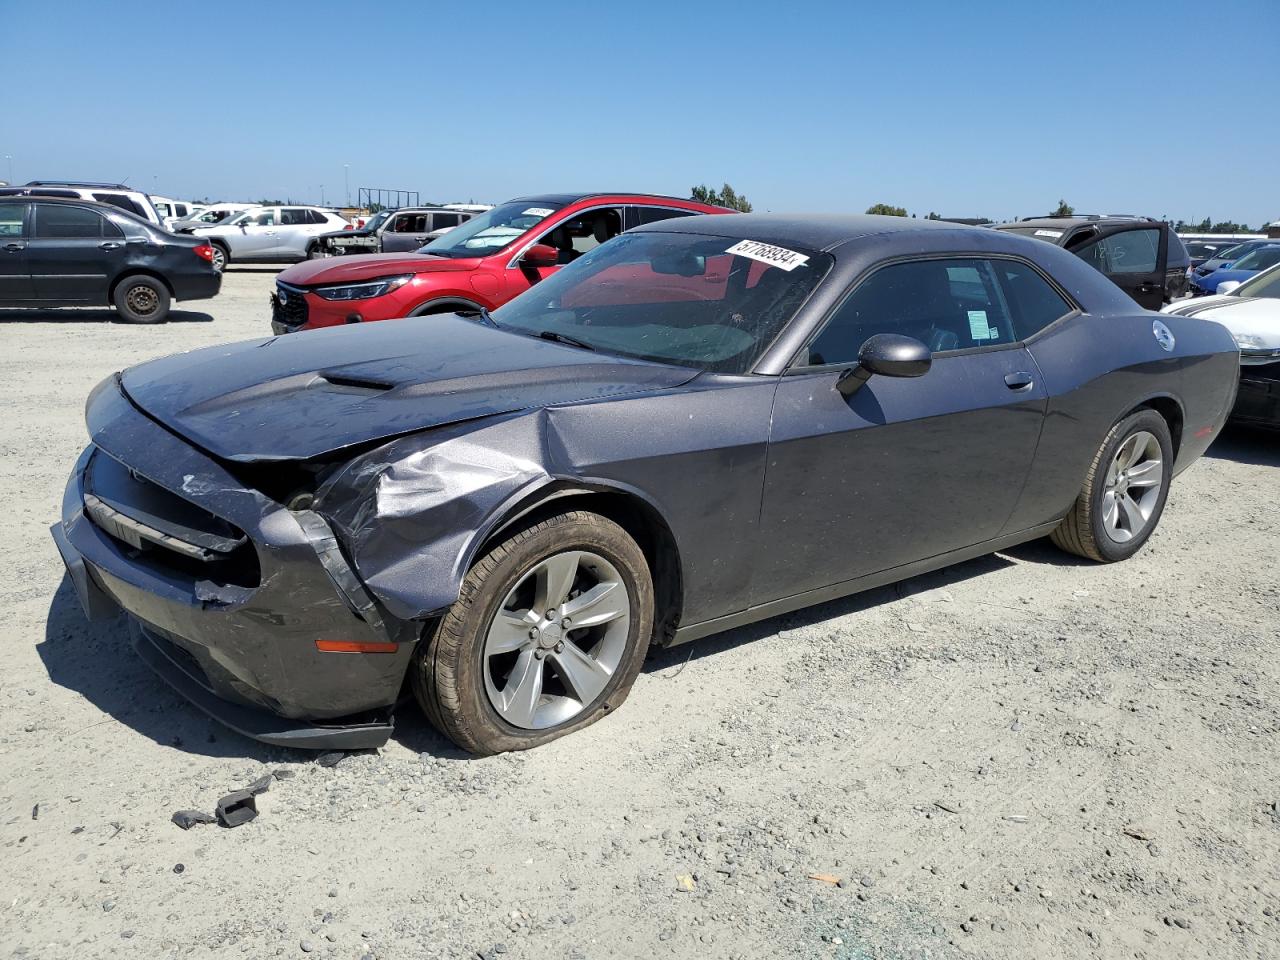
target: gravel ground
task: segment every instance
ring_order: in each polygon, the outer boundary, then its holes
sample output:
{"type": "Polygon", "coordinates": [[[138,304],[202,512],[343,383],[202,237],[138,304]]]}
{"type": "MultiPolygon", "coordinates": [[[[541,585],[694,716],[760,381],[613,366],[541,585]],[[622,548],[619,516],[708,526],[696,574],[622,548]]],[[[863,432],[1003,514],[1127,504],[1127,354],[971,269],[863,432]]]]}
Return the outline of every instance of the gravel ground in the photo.
{"type": "Polygon", "coordinates": [[[85,442],[81,405],[92,384],[116,369],[163,353],[266,333],[271,269],[233,269],[221,295],[155,329],[110,323],[107,312],[3,313],[0,534],[9,546],[0,585],[4,673],[0,673],[0,956],[52,958],[318,955],[337,958],[748,957],[1280,957],[1280,855],[1276,642],[1280,629],[1276,567],[1280,450],[1274,437],[1231,431],[1174,486],[1160,530],[1133,561],[1107,567],[1078,562],[1043,542],[655,655],[623,710],[581,733],[530,753],[469,760],[436,735],[410,707],[387,748],[321,768],[310,755],[265,747],[217,727],[165,688],[129,651],[122,623],[89,626],[80,615],[49,535],[68,470],[85,442]],[[218,797],[275,770],[257,821],[234,830],[202,825],[184,833],[169,821],[178,808],[212,809],[218,797]]]}

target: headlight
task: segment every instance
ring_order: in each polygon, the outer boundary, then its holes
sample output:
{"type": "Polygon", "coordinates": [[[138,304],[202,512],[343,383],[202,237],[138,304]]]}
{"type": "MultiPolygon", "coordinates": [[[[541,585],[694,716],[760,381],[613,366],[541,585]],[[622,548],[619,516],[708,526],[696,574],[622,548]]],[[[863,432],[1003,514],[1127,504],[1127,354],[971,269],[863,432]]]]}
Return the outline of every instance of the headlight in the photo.
{"type": "Polygon", "coordinates": [[[410,282],[414,275],[406,274],[353,284],[323,286],[314,288],[314,292],[325,299],[345,301],[367,299],[382,296],[410,282]]]}
{"type": "Polygon", "coordinates": [[[1239,348],[1243,350],[1257,350],[1264,349],[1265,345],[1262,338],[1255,335],[1232,333],[1233,337],[1239,348]]]}

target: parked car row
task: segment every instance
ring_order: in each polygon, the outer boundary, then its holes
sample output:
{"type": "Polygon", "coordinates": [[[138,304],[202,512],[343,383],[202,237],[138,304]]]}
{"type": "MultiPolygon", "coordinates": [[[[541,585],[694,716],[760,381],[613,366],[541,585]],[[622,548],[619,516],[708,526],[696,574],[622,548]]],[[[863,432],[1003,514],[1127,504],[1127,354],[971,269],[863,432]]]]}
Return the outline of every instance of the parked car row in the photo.
{"type": "Polygon", "coordinates": [[[359,227],[322,234],[307,249],[308,259],[347,255],[405,252],[413,251],[471,218],[475,213],[446,206],[433,207],[411,207],[380,211],[359,227]]]}
{"type": "Polygon", "coordinates": [[[1243,242],[1219,251],[1191,272],[1190,292],[1193,296],[1200,297],[1220,292],[1227,293],[1237,284],[1242,283],[1280,261],[1280,239],[1257,239],[1243,242]]]}

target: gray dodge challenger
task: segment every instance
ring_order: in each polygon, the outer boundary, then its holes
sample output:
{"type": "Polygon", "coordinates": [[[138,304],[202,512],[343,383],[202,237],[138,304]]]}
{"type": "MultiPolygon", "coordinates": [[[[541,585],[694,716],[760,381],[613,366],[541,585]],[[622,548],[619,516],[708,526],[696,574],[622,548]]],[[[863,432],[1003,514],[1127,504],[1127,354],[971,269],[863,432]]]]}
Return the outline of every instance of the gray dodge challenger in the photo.
{"type": "Polygon", "coordinates": [[[90,443],[73,470],[54,537],[89,618],[127,614],[138,654],[199,708],[249,737],[298,747],[352,749],[384,744],[403,690],[410,689],[434,725],[466,750],[485,753],[532,747],[592,723],[623,703],[650,646],[677,644],[1046,536],[1064,550],[1102,563],[1129,558],[1153,535],[1173,478],[1201,455],[1223,425],[1235,395],[1239,361],[1233,337],[1217,323],[1146,312],[1087,264],[1056,246],[995,231],[895,218],[747,215],[674,219],[636,229],[596,247],[496,311],[349,326],[210,348],[152,361],[108,378],[90,394],[86,413],[90,443]]]}

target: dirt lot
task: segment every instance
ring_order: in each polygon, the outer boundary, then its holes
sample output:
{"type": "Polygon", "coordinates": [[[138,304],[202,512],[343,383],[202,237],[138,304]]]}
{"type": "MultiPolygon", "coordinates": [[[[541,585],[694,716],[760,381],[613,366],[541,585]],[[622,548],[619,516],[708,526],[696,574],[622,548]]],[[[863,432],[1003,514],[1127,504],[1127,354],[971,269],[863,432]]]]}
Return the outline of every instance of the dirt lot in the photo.
{"type": "Polygon", "coordinates": [[[291,956],[354,958],[733,957],[1280,957],[1280,765],[1277,668],[1280,445],[1273,437],[1231,431],[1174,486],[1160,530],[1135,560],[1107,567],[1076,562],[1043,542],[655,656],[622,711],[578,735],[530,753],[471,761],[437,737],[411,708],[387,748],[322,769],[306,754],[267,748],[220,729],[168,691],[128,649],[123,623],[88,626],[79,611],[46,528],[56,518],[66,474],[85,441],[81,406],[92,384],[116,369],[164,353],[266,333],[270,269],[231,271],[221,295],[155,329],[110,323],[102,311],[3,315],[0,536],[8,546],[1,582],[0,765],[0,956],[49,958],[291,956]],[[178,829],[168,818],[178,808],[212,809],[217,797],[274,770],[287,774],[260,799],[261,817],[240,829],[178,829]]]}

